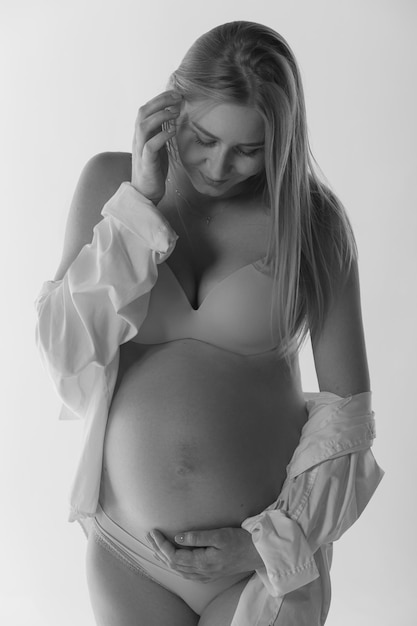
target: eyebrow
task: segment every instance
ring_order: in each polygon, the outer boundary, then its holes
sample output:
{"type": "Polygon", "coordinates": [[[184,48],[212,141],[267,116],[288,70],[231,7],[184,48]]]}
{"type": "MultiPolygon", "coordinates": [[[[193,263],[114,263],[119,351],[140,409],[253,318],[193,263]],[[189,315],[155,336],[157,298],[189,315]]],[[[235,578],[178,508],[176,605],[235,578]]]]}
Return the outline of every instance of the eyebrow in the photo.
{"type": "MultiPolygon", "coordinates": [[[[218,138],[196,123],[195,121],[189,120],[192,125],[194,126],[201,132],[213,139],[218,140],[218,138]]],[[[264,141],[260,142],[250,143],[241,143],[237,145],[252,147],[259,147],[264,145],[264,141]]]]}

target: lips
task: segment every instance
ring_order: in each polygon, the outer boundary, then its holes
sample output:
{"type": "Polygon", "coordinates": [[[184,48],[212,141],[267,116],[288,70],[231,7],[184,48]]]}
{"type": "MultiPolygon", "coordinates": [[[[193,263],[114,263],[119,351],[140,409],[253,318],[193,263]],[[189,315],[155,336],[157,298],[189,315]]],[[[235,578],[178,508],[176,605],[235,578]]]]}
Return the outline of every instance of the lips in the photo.
{"type": "Polygon", "coordinates": [[[208,177],[203,174],[201,174],[203,178],[208,184],[215,185],[219,185],[224,183],[227,182],[227,179],[223,180],[214,180],[208,177]]]}

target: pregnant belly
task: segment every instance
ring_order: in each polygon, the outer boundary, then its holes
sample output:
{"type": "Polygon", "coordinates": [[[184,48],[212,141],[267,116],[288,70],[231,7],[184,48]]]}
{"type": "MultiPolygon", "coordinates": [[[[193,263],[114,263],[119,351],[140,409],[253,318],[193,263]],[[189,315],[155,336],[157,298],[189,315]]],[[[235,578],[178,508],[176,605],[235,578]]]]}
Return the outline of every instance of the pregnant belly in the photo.
{"type": "Polygon", "coordinates": [[[298,381],[291,378],[271,353],[252,356],[241,356],[195,340],[181,340],[158,345],[142,346],[132,343],[122,347],[118,381],[109,415],[105,441],[100,501],[105,511],[134,536],[151,528],[158,528],[171,538],[180,530],[228,526],[239,526],[244,519],[261,511],[276,499],[285,476],[285,469],[298,442],[301,428],[306,418],[303,399],[298,381]]]}

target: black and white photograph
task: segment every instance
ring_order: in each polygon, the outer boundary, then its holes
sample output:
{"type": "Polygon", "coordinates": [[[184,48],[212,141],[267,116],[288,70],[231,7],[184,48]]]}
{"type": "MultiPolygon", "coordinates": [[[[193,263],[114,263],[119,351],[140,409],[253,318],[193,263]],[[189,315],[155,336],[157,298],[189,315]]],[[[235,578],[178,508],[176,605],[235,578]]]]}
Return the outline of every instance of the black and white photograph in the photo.
{"type": "Polygon", "coordinates": [[[417,130],[417,4],[411,0],[285,0],[213,2],[121,0],[4,0],[0,2],[1,150],[4,225],[2,249],[5,411],[0,447],[2,565],[0,577],[0,623],[8,626],[415,626],[414,565],[417,556],[415,486],[416,475],[414,385],[416,352],[417,194],[415,189],[417,130]]]}

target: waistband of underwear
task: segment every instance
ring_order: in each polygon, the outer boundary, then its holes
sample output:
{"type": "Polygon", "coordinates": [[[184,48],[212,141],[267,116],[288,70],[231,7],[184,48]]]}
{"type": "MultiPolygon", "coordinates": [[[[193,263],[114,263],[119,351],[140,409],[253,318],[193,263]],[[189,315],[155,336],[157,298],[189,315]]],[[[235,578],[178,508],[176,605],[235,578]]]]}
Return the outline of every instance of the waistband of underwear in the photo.
{"type": "Polygon", "coordinates": [[[162,570],[169,571],[176,576],[180,575],[169,568],[162,562],[156,558],[152,549],[144,542],[129,533],[107,515],[99,503],[93,522],[93,526],[98,533],[108,546],[120,554],[122,554],[131,565],[142,572],[146,570],[147,564],[162,570]]]}
{"type": "Polygon", "coordinates": [[[199,616],[213,598],[238,582],[252,575],[252,572],[230,575],[208,583],[185,578],[156,558],[152,549],[139,539],[131,535],[105,513],[100,505],[93,520],[92,532],[96,539],[104,544],[105,548],[132,570],[147,577],[161,586],[182,598],[199,616]]]}

